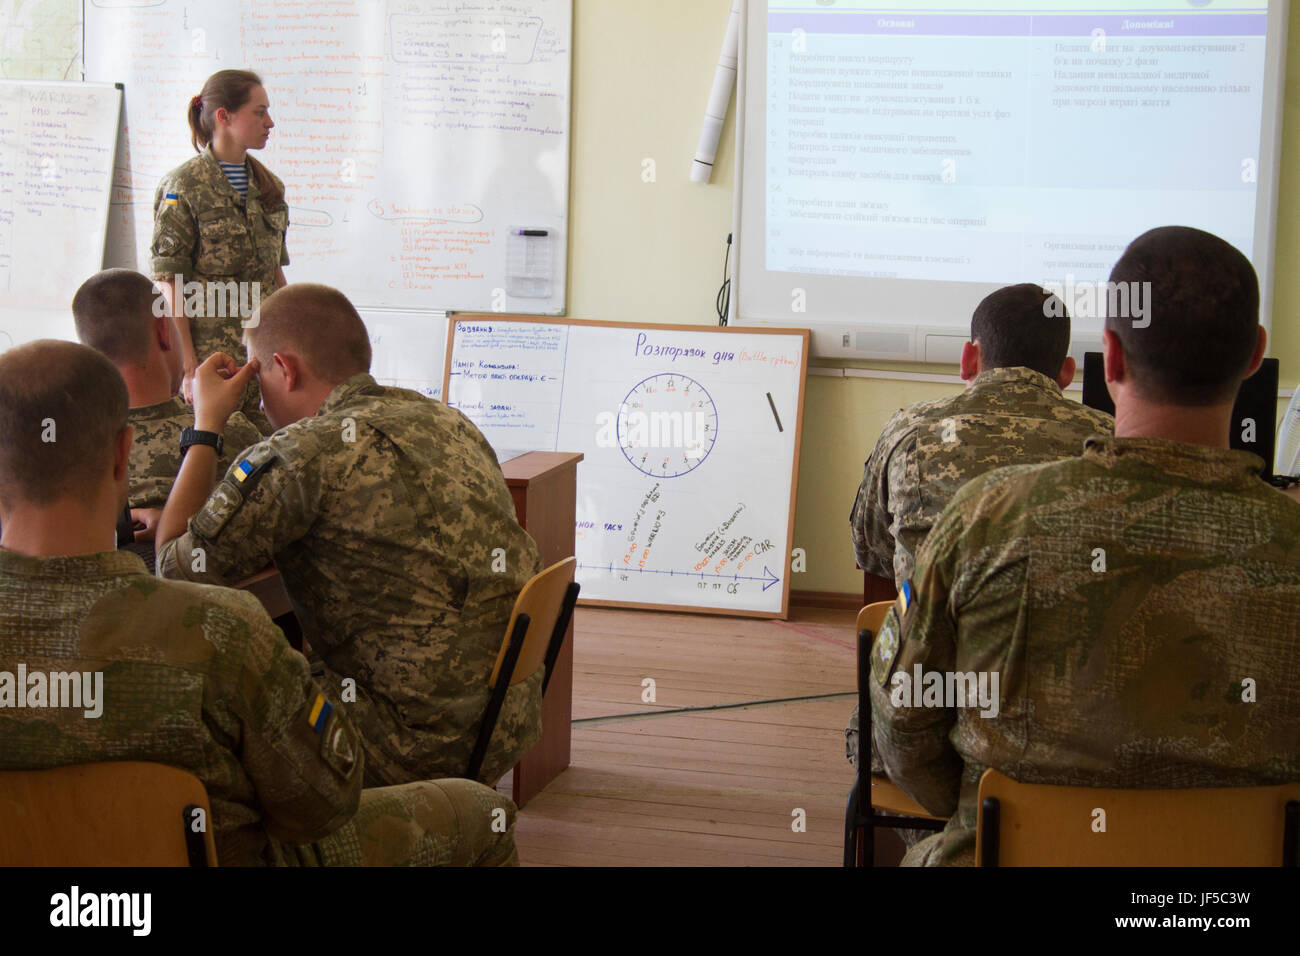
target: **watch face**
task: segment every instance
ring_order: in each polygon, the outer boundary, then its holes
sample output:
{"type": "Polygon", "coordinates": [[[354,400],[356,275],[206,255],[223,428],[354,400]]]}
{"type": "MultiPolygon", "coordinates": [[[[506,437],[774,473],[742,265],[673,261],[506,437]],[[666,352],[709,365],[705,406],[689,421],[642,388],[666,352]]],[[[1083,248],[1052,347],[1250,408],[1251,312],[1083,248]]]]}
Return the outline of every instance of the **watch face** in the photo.
{"type": "Polygon", "coordinates": [[[694,470],[706,460],[716,440],[718,421],[716,406],[704,386],[690,377],[674,372],[665,372],[648,377],[632,388],[621,405],[616,423],[619,445],[628,461],[645,474],[658,478],[678,477],[694,470]]]}

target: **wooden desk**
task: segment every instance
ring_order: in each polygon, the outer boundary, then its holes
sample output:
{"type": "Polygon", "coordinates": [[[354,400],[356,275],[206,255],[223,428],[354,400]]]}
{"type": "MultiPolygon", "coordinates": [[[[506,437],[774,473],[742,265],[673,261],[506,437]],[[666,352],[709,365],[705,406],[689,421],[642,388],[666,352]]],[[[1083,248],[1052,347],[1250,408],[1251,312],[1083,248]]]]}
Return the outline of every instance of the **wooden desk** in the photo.
{"type": "Polygon", "coordinates": [[[261,571],[235,584],[235,588],[247,591],[259,600],[275,623],[280,627],[289,643],[296,650],[303,652],[303,637],[302,630],[292,606],[277,568],[272,564],[261,571]]]}
{"type": "MultiPolygon", "coordinates": [[[[518,521],[538,544],[543,569],[575,554],[576,490],[576,465],[585,457],[579,453],[530,452],[503,463],[502,468],[514,502],[518,521]]],[[[573,625],[571,621],[543,702],[541,740],[517,764],[513,772],[513,800],[520,808],[569,765],[571,754],[573,659],[573,625]]]]}
{"type": "Polygon", "coordinates": [[[893,580],[880,577],[864,570],[864,583],[863,600],[864,606],[881,601],[897,599],[897,592],[893,580]]]}

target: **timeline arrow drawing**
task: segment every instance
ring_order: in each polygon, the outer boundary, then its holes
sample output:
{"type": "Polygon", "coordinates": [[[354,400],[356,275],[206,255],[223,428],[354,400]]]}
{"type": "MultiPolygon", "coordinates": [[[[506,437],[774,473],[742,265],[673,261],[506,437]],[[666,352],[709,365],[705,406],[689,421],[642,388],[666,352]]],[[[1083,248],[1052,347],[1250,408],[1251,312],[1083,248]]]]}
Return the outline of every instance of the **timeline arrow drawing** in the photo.
{"type": "Polygon", "coordinates": [[[747,576],[735,574],[725,574],[685,571],[664,570],[626,567],[619,567],[613,564],[603,565],[583,564],[579,563],[576,567],[580,570],[625,574],[634,573],[666,574],[686,578],[700,579],[715,578],[730,581],[756,581],[765,582],[761,591],[765,592],[773,585],[779,583],[781,579],[777,576],[764,564],[762,576],[747,576]]]}

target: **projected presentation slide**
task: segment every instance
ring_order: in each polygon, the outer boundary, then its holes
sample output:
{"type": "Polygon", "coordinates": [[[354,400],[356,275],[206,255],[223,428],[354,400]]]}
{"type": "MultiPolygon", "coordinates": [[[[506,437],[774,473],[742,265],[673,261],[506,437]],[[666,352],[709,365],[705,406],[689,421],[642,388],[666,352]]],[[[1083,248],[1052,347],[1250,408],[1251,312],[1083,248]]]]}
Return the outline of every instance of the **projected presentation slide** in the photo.
{"type": "Polygon", "coordinates": [[[1151,226],[1178,223],[1205,228],[1253,256],[1261,141],[1267,11],[1264,1],[1148,0],[1142,4],[1070,3],[1070,12],[1055,13],[1048,3],[922,3],[923,10],[852,0],[827,4],[808,2],[769,5],[765,176],[766,270],[857,277],[1004,283],[1071,276],[1080,281],[1104,280],[1123,245],[1151,226]]]}

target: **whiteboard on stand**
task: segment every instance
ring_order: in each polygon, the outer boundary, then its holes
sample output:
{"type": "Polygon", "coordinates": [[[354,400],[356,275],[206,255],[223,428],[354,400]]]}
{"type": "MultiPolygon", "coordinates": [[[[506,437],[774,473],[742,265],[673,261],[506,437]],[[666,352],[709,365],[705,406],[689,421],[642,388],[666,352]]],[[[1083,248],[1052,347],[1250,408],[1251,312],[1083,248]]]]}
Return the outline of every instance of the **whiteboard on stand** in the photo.
{"type": "Polygon", "coordinates": [[[445,402],[465,413],[479,427],[502,461],[528,451],[582,452],[577,481],[576,571],[583,603],[710,612],[762,617],[785,617],[788,611],[790,558],[809,333],[805,330],[739,330],[713,327],[528,319],[516,315],[455,316],[449,336],[445,402]]]}

